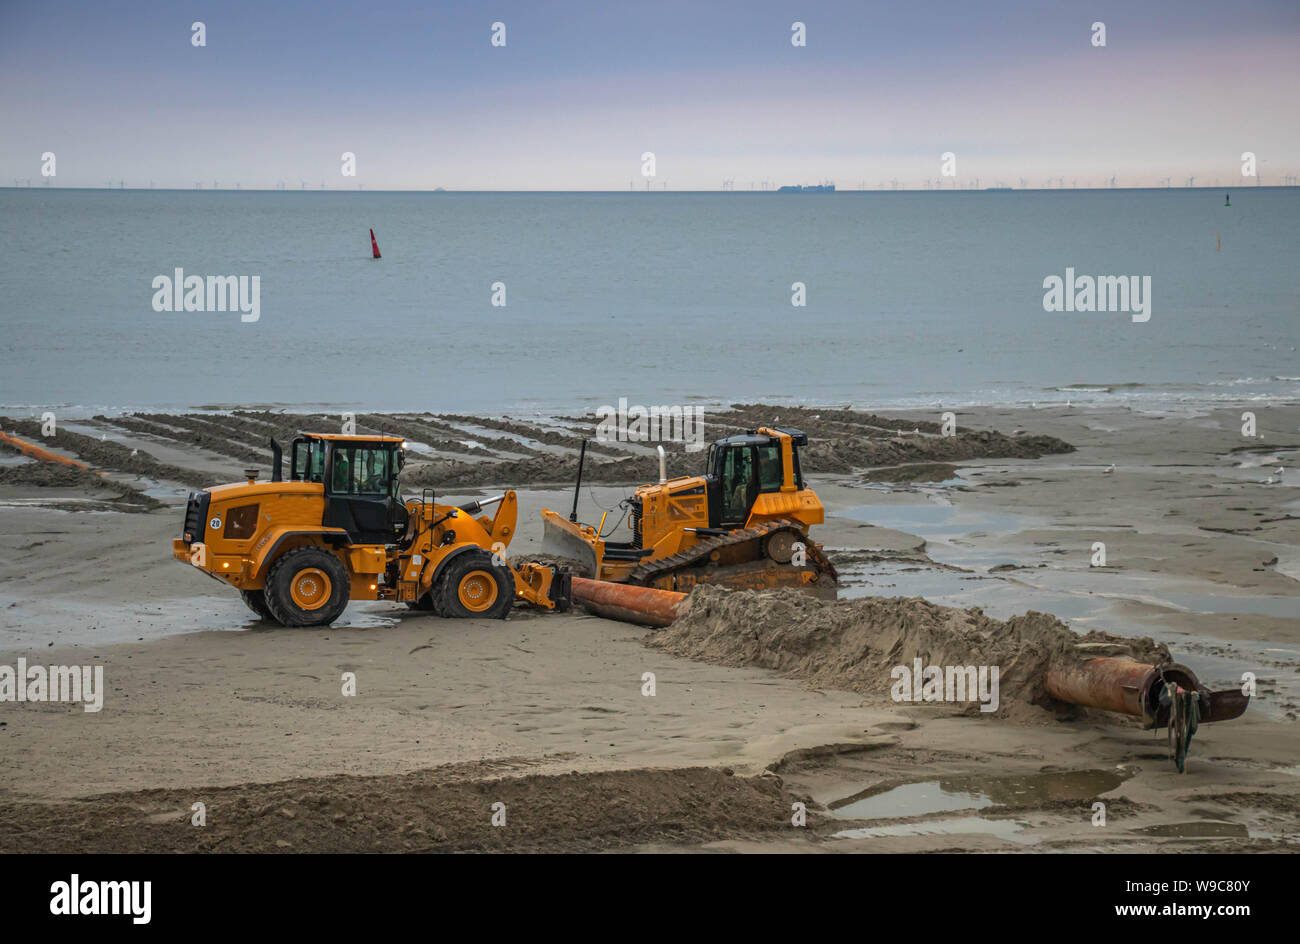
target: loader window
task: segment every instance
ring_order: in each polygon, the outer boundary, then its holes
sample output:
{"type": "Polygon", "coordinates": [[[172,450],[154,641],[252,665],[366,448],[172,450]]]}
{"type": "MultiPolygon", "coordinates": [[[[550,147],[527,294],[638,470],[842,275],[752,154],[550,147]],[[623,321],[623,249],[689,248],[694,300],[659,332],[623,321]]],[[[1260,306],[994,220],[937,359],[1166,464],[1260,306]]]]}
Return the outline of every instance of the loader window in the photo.
{"type": "Polygon", "coordinates": [[[331,491],[337,495],[359,495],[381,497],[390,495],[394,478],[393,451],[386,447],[336,445],[334,449],[331,491]]]}
{"type": "Polygon", "coordinates": [[[301,438],[292,443],[290,479],[296,481],[324,482],[324,461],[325,457],[324,444],[318,441],[301,438]]]}

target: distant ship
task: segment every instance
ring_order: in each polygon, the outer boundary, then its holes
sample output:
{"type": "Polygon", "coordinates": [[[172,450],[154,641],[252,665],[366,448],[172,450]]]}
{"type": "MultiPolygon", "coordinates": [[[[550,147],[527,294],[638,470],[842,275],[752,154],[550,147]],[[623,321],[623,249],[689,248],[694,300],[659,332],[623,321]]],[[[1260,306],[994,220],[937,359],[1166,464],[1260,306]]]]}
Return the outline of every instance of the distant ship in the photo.
{"type": "Polygon", "coordinates": [[[806,186],[796,185],[779,187],[777,193],[818,193],[835,192],[835,184],[822,184],[813,186],[806,186]]]}

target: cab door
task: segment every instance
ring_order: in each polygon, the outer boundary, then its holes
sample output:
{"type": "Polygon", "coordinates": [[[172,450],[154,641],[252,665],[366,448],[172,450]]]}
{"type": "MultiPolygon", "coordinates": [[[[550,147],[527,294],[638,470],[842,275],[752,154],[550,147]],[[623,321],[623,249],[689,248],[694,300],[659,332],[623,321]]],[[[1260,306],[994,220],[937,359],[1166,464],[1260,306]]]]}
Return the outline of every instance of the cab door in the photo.
{"type": "Polygon", "coordinates": [[[325,526],[346,529],[353,544],[394,544],[404,523],[396,509],[402,505],[398,497],[397,454],[390,446],[364,443],[333,442],[325,468],[325,526]]]}
{"type": "Polygon", "coordinates": [[[719,528],[730,529],[744,527],[757,494],[757,480],[753,447],[744,443],[726,446],[717,458],[719,466],[718,479],[720,488],[719,505],[719,528]]]}

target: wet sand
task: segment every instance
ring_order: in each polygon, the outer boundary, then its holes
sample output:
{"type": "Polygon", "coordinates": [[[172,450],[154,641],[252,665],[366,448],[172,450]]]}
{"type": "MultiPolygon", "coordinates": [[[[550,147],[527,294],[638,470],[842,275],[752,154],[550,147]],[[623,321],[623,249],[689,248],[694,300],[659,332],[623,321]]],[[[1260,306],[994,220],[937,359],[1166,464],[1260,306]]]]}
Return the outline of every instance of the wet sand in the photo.
{"type": "MultiPolygon", "coordinates": [[[[1300,473],[1289,472],[1300,445],[1300,408],[1258,408],[1261,439],[1242,440],[1239,408],[1173,416],[1056,408],[958,412],[959,428],[999,429],[1003,435],[937,443],[936,414],[896,415],[891,429],[828,411],[746,410],[707,438],[780,418],[832,443],[804,467],[832,517],[816,531],[847,577],[841,595],[897,595],[921,586],[946,605],[982,605],[993,618],[1030,609],[1056,613],[1074,629],[1154,636],[1216,689],[1255,671],[1260,690],[1245,718],[1200,728],[1185,776],[1175,773],[1164,739],[1119,716],[1062,719],[1042,708],[1013,719],[966,716],[952,707],[901,705],[871,694],[820,688],[767,669],[696,662],[647,645],[651,631],[580,614],[537,614],[518,608],[508,621],[445,621],[389,604],[354,605],[329,629],[283,630],[258,623],[230,590],[169,558],[186,480],[234,481],[259,453],[262,432],[285,438],[299,420],[192,417],[75,424],[84,437],[61,445],[109,469],[108,479],[168,505],[155,511],[110,510],[83,485],[0,484],[0,663],[104,664],[107,693],[102,713],[49,704],[0,704],[0,850],[715,849],[783,851],[1139,851],[1157,846],[1213,850],[1294,849],[1300,841],[1297,670],[1300,666],[1300,473]],[[852,819],[835,802],[865,793],[869,819],[852,819]],[[1264,485],[1273,458],[1288,466],[1280,484],[1264,485]],[[341,673],[357,672],[358,695],[342,696],[341,673]],[[190,826],[190,806],[208,804],[207,826],[190,826]],[[507,826],[491,826],[492,803],[507,803],[507,826]],[[1106,567],[1090,566],[1094,541],[1106,542],[1106,567]],[[795,802],[808,804],[807,826],[790,824],[795,802]],[[1096,801],[1106,803],[1106,826],[1092,825],[1096,801]],[[642,695],[644,672],[655,674],[656,695],[642,695]]],[[[488,485],[503,471],[534,467],[533,483],[568,469],[577,422],[503,429],[429,417],[420,421],[429,476],[475,458],[488,485]]],[[[534,486],[520,491],[520,526],[512,554],[540,546],[539,508],[569,508],[569,490],[534,486]]],[[[581,495],[581,517],[593,521],[629,488],[601,483],[581,495]]],[[[671,472],[695,470],[703,460],[673,453],[671,472]]],[[[655,460],[630,448],[632,475],[655,460]]]]}

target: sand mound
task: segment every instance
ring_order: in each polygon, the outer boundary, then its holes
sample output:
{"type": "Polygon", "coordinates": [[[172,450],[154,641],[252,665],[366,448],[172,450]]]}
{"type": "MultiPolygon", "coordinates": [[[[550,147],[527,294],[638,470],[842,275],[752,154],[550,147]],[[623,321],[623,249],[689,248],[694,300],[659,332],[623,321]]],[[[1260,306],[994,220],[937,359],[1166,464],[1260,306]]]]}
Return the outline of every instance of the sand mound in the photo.
{"type": "Polygon", "coordinates": [[[1093,631],[1081,637],[1051,615],[1032,611],[1005,621],[988,618],[978,607],[964,610],[932,604],[920,598],[869,597],[842,601],[823,601],[794,590],[736,591],[701,585],[688,597],[676,622],[649,637],[648,644],[685,657],[731,666],[759,666],[824,687],[889,698],[895,666],[913,667],[918,657],[924,666],[999,666],[1000,716],[1015,715],[1026,705],[1050,706],[1051,702],[1042,687],[1043,672],[1053,660],[1102,655],[1123,655],[1152,664],[1172,661],[1167,649],[1148,638],[1130,639],[1093,631]]]}
{"type": "Polygon", "coordinates": [[[775,776],[742,777],[714,768],[642,769],[517,777],[491,776],[491,761],[464,770],[438,769],[378,777],[334,776],[217,788],[174,788],[111,794],[57,803],[0,800],[0,848],[34,853],[293,852],[359,853],[390,852],[590,852],[656,842],[682,843],[790,832],[791,796],[775,776]],[[204,828],[191,827],[191,806],[197,799],[206,803],[208,820],[204,828]],[[506,826],[494,827],[491,819],[495,802],[506,804],[506,826]]]}

